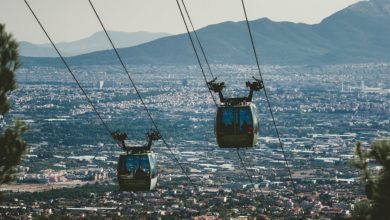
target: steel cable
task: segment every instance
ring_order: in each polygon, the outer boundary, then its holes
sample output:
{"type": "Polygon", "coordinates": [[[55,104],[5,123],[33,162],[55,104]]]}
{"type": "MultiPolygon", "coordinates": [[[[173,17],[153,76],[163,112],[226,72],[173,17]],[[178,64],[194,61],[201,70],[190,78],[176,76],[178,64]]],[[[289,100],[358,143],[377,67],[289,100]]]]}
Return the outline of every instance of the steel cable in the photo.
{"type": "MultiPolygon", "coordinates": [[[[161,134],[161,133],[156,123],[151,114],[144,101],[127,68],[117,50],[117,49],[114,44],[104,25],[91,0],[88,0],[92,9],[98,20],[110,43],[121,65],[125,71],[131,83],[137,94],[137,95],[141,102],[145,110],[155,129],[161,134]]],[[[172,156],[172,157],[177,164],[178,164],[180,168],[187,178],[192,186],[195,187],[194,184],[182,165],[175,155],[163,136],[161,138],[164,144],[169,151],[172,156]]]]}
{"type": "Polygon", "coordinates": [[[203,47],[199,38],[196,30],[194,26],[191,18],[188,11],[185,3],[184,0],[181,0],[182,3],[184,7],[185,12],[191,25],[193,32],[195,35],[197,41],[201,50],[203,56],[205,60],[210,73],[211,77],[214,78],[214,75],[211,68],[208,60],[205,54],[204,48],[203,47]]]}
{"type": "MultiPolygon", "coordinates": [[[[251,176],[248,171],[244,162],[239,152],[239,148],[237,148],[237,154],[241,163],[248,178],[254,191],[256,194],[256,195],[262,204],[262,206],[263,204],[264,206],[263,201],[258,194],[258,192],[255,187],[254,183],[251,176]]],[[[266,198],[263,192],[260,187],[259,187],[261,195],[267,202],[267,207],[269,207],[269,203],[266,198]]]]}
{"type": "Polygon", "coordinates": [[[176,0],[180,13],[187,31],[188,36],[191,42],[192,47],[195,53],[198,63],[198,64],[201,69],[206,85],[211,96],[216,107],[218,105],[212,92],[208,85],[208,83],[206,75],[203,67],[201,62],[197,51],[193,40],[191,35],[186,21],[183,13],[182,9],[178,0],[176,0]]]}
{"type": "MultiPolygon", "coordinates": [[[[282,150],[285,163],[286,166],[289,174],[290,180],[293,186],[294,192],[296,195],[296,187],[292,177],[291,169],[290,169],[286,155],[283,144],[281,140],[279,131],[277,127],[274,115],[269,99],[266,88],[264,85],[264,94],[266,98],[269,111],[270,111],[271,116],[275,130],[276,134],[277,135],[280,147],[282,150]]],[[[244,13],[248,30],[250,37],[252,47],[256,61],[258,72],[259,72],[260,80],[264,82],[263,79],[261,70],[258,57],[256,50],[252,33],[247,15],[246,9],[245,5],[244,0],[241,0],[244,13]]]]}
{"type": "Polygon", "coordinates": [[[60,58],[70,74],[71,74],[73,78],[82,92],[83,94],[86,98],[89,104],[100,120],[103,125],[105,129],[109,134],[111,138],[115,141],[115,143],[119,145],[119,143],[113,139],[111,130],[100,114],[97,110],[91,99],[89,97],[74,74],[70,67],[60,52],[42,24],[37,16],[34,11],[29,4],[27,0],[24,0],[25,3],[34,17],[46,36],[50,42],[60,58]]]}

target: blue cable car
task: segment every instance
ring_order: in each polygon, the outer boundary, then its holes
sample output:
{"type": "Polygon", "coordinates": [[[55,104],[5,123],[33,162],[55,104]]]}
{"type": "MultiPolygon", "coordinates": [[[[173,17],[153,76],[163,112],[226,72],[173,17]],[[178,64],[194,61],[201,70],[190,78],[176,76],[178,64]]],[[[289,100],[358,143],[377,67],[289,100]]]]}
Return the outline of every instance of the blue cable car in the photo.
{"type": "Polygon", "coordinates": [[[148,191],[152,190],[156,187],[158,179],[158,171],[156,158],[155,154],[151,151],[151,147],[154,140],[157,140],[161,138],[160,132],[155,131],[147,134],[149,141],[147,145],[141,146],[134,146],[128,145],[124,142],[127,138],[127,134],[123,133],[116,132],[112,134],[115,140],[119,142],[123,150],[127,153],[120,154],[117,167],[117,175],[120,191],[148,191]]]}
{"type": "Polygon", "coordinates": [[[252,83],[248,82],[246,84],[250,89],[249,96],[238,98],[225,98],[222,93],[222,91],[225,86],[223,82],[216,84],[216,78],[209,82],[208,83],[209,89],[219,94],[221,104],[218,106],[215,121],[215,133],[218,146],[222,148],[231,148],[252,147],[256,145],[259,134],[259,125],[258,112],[256,107],[252,102],[253,91],[258,91],[264,87],[262,81],[255,79],[256,81],[252,83]]]}
{"type": "Polygon", "coordinates": [[[245,103],[240,105],[230,106],[222,106],[222,105],[218,107],[215,122],[215,133],[217,142],[220,148],[224,148],[235,147],[233,148],[246,147],[251,147],[255,145],[259,136],[259,124],[257,115],[258,115],[256,106],[252,103],[245,103]]]}
{"type": "Polygon", "coordinates": [[[121,191],[148,191],[152,190],[156,187],[158,176],[158,171],[155,156],[155,154],[151,152],[147,153],[143,153],[121,154],[119,157],[118,167],[117,167],[119,187],[121,191]]]}

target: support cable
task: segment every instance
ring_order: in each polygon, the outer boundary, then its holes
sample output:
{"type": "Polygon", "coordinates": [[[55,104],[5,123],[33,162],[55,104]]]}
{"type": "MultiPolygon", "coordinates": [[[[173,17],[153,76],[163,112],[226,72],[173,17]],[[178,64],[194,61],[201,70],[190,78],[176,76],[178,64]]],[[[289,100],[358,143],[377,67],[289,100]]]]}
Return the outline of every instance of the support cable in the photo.
{"type": "MultiPolygon", "coordinates": [[[[291,169],[290,169],[286,155],[283,144],[281,140],[279,131],[277,127],[274,115],[269,99],[266,88],[264,85],[264,93],[267,101],[268,107],[269,110],[272,118],[274,128],[277,135],[280,147],[283,153],[284,161],[287,168],[289,174],[290,182],[292,183],[295,195],[297,193],[295,184],[292,177],[291,169]]],[[[245,5],[244,0],[241,0],[244,13],[248,30],[250,37],[252,47],[256,61],[258,72],[259,72],[260,80],[264,82],[263,79],[261,70],[258,57],[255,46],[254,41],[249,22],[247,15],[246,9],[245,5]]]]}
{"type": "Polygon", "coordinates": [[[262,205],[268,205],[265,207],[269,207],[269,203],[266,198],[261,188],[259,186],[259,188],[261,195],[265,200],[267,204],[264,204],[262,199],[260,197],[257,190],[256,189],[251,176],[248,171],[244,162],[239,152],[239,148],[237,148],[237,154],[241,163],[248,178],[254,191],[255,192],[257,197],[259,198],[262,205]]]}
{"type": "Polygon", "coordinates": [[[215,105],[215,106],[219,106],[218,105],[210,88],[209,89],[207,78],[203,67],[201,62],[197,51],[193,40],[191,35],[186,21],[181,7],[179,1],[180,0],[176,0],[180,13],[187,31],[188,36],[191,42],[191,44],[195,53],[197,60],[202,72],[203,76],[204,79],[209,92],[212,98],[215,105]]]}
{"type": "MultiPolygon", "coordinates": [[[[37,22],[52,45],[60,58],[70,74],[71,74],[73,78],[82,92],[84,96],[85,96],[89,104],[100,120],[103,125],[105,129],[109,134],[112,139],[112,134],[111,130],[97,110],[91,99],[89,97],[86,92],[83,88],[71,69],[66,61],[56,46],[38,18],[35,13],[34,11],[29,4],[27,0],[24,0],[25,3],[34,17],[37,22]]],[[[118,145],[119,145],[118,142],[113,139],[118,145]]]]}
{"type": "MultiPolygon", "coordinates": [[[[198,35],[189,13],[189,11],[188,11],[185,3],[184,0],[181,0],[182,3],[184,7],[184,10],[189,21],[193,32],[195,35],[195,37],[199,46],[201,50],[202,55],[206,63],[211,77],[214,78],[214,75],[208,60],[206,55],[205,52],[205,51],[201,42],[198,35]]],[[[186,22],[184,18],[183,20],[186,25],[186,22]]],[[[212,94],[213,100],[214,98],[212,94]]],[[[191,35],[190,38],[191,40],[191,35]]],[[[209,149],[208,151],[210,151],[209,149]]],[[[188,34],[188,31],[187,32],[188,34]]],[[[196,50],[195,51],[196,53],[196,50]]],[[[215,100],[214,101],[215,103],[215,100]]]]}
{"type": "Polygon", "coordinates": [[[201,50],[203,56],[205,60],[209,71],[212,78],[214,78],[214,75],[211,68],[202,45],[197,33],[197,32],[194,26],[191,18],[188,11],[185,3],[184,0],[181,0],[182,3],[184,7],[184,9],[189,21],[192,28],[192,30],[195,35],[197,41],[201,50]]]}
{"type": "MultiPolygon", "coordinates": [[[[248,155],[246,153],[247,148],[246,147],[243,151],[244,157],[242,158],[245,163],[247,163],[249,168],[252,168],[251,175],[255,176],[257,175],[261,176],[263,174],[259,171],[261,170],[254,169],[254,167],[253,163],[249,162],[252,160],[248,159],[248,155]]],[[[271,205],[271,202],[267,199],[266,199],[268,204],[271,205]]],[[[263,194],[261,187],[259,185],[259,189],[262,193],[263,194]]],[[[285,212],[286,212],[286,208],[283,208],[285,212]]],[[[266,196],[265,198],[267,198],[266,196]]]]}
{"type": "MultiPolygon", "coordinates": [[[[137,94],[137,95],[141,102],[145,110],[155,129],[161,134],[161,133],[149,110],[146,105],[140,93],[131,76],[127,68],[117,50],[113,42],[97,12],[91,0],[88,0],[92,9],[98,20],[108,39],[119,61],[121,65],[125,71],[129,79],[137,94]]],[[[168,149],[174,160],[179,166],[180,168],[187,178],[192,186],[195,187],[195,186],[188,174],[173,152],[171,148],[166,141],[164,137],[161,137],[162,140],[167,149],[168,149]]]]}
{"type": "Polygon", "coordinates": [[[258,175],[259,175],[260,177],[261,173],[255,169],[253,163],[252,164],[248,158],[248,155],[246,153],[247,148],[246,147],[243,151],[244,157],[243,159],[247,161],[246,162],[249,166],[249,168],[252,168],[252,172],[251,172],[253,176],[258,175]]]}
{"type": "MultiPolygon", "coordinates": [[[[186,6],[184,0],[181,0],[182,4],[183,4],[184,10],[187,16],[193,32],[201,50],[203,56],[205,60],[209,70],[211,76],[214,78],[213,74],[206,55],[195,28],[186,6]]],[[[186,25],[187,32],[193,46],[193,47],[198,59],[199,64],[200,63],[199,60],[192,38],[188,29],[188,27],[186,21],[184,17],[179,3],[177,2],[185,25],[186,25]]],[[[243,160],[239,155],[241,161],[245,169],[245,171],[253,187],[254,187],[253,180],[252,179],[250,175],[249,175],[243,160]]],[[[261,189],[260,190],[262,195],[265,199],[265,197],[261,189]]],[[[256,189],[254,188],[255,192],[257,193],[256,189]]],[[[203,71],[201,64],[200,65],[203,71]]],[[[238,150],[237,153],[239,153],[238,150]]]]}

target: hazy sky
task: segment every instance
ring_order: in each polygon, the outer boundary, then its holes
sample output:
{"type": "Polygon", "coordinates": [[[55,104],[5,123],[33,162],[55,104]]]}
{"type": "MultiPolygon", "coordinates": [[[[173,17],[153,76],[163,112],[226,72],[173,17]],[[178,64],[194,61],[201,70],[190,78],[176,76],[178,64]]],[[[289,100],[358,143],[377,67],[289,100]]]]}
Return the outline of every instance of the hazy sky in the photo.
{"type": "MultiPolygon", "coordinates": [[[[92,0],[108,30],[132,32],[140,31],[163,32],[175,34],[185,32],[185,28],[181,19],[175,0],[92,0]]],[[[29,0],[30,4],[47,29],[54,41],[72,41],[86,37],[101,29],[87,0],[29,0]]],[[[267,17],[275,21],[287,21],[307,23],[311,24],[318,23],[324,18],[360,0],[245,0],[248,14],[250,20],[267,17]]],[[[48,42],[25,5],[23,0],[0,0],[0,22],[6,24],[6,29],[12,32],[17,39],[37,43],[44,43],[48,42]]],[[[228,20],[235,21],[243,20],[244,17],[240,0],[185,0],[194,23],[197,28],[228,20]]]]}

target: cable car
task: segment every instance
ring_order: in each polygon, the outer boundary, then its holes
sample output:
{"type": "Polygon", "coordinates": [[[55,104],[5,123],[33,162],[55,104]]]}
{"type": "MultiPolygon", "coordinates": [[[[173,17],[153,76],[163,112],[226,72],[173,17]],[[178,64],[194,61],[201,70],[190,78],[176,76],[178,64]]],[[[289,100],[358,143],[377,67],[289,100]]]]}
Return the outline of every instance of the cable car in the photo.
{"type": "Polygon", "coordinates": [[[247,97],[235,98],[225,98],[222,93],[222,91],[225,86],[223,82],[216,84],[216,78],[207,83],[211,91],[218,92],[221,104],[218,106],[215,121],[215,133],[218,146],[222,148],[231,148],[252,147],[256,145],[259,134],[259,125],[258,112],[256,106],[252,102],[253,91],[258,91],[264,87],[262,81],[255,79],[256,81],[252,83],[248,82],[246,84],[250,89],[249,95],[247,97]]]}
{"type": "Polygon", "coordinates": [[[215,133],[217,142],[220,148],[224,148],[235,147],[233,148],[244,147],[251,147],[255,145],[259,136],[259,124],[257,115],[258,115],[256,106],[252,103],[245,103],[240,105],[228,106],[218,106],[215,122],[215,133]]]}
{"type": "Polygon", "coordinates": [[[141,146],[136,146],[128,145],[125,141],[127,138],[127,134],[123,133],[116,132],[111,135],[119,142],[123,150],[127,153],[120,153],[117,168],[117,175],[120,191],[148,191],[153,190],[156,186],[158,178],[158,171],[156,158],[155,154],[151,151],[151,147],[154,140],[157,140],[161,138],[160,132],[156,131],[147,134],[149,141],[147,145],[141,146]]]}
{"type": "Polygon", "coordinates": [[[119,187],[121,191],[149,191],[154,189],[157,183],[158,176],[158,172],[154,153],[150,152],[148,153],[142,153],[122,154],[119,156],[119,160],[117,169],[118,177],[119,187]]]}

